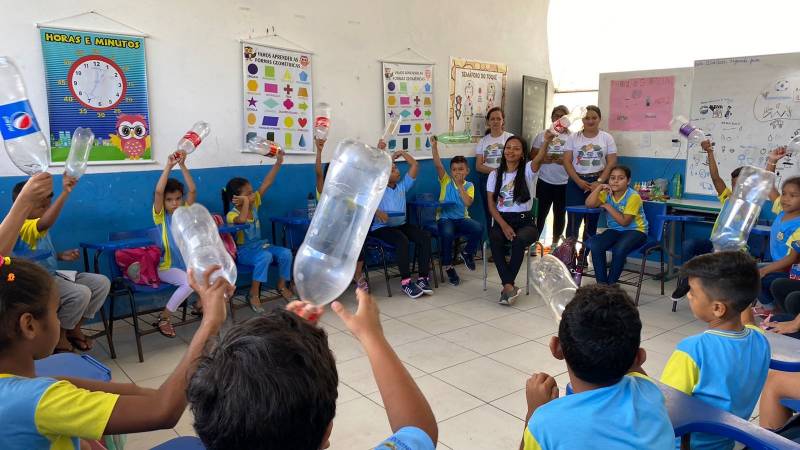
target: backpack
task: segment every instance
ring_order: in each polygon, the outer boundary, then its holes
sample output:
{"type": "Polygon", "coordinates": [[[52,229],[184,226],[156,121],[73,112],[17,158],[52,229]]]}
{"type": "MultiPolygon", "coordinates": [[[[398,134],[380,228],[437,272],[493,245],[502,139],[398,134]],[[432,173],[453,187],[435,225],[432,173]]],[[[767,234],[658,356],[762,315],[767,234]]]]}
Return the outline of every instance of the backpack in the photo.
{"type": "Polygon", "coordinates": [[[158,268],[161,257],[161,251],[159,247],[152,245],[144,247],[116,250],[114,255],[116,263],[125,278],[136,284],[149,286],[155,288],[159,287],[160,281],[158,274],[158,268]]]}
{"type": "MultiPolygon", "coordinates": [[[[236,261],[237,255],[237,248],[234,239],[230,233],[220,233],[220,236],[227,252],[230,254],[234,261],[236,261]]],[[[217,226],[224,225],[224,221],[221,215],[217,214],[213,214],[213,218],[217,226]]]]}
{"type": "Polygon", "coordinates": [[[576,249],[577,239],[572,237],[568,237],[557,247],[551,251],[551,254],[563,262],[570,271],[576,284],[580,287],[582,278],[583,267],[578,264],[578,253],[576,249]]]}

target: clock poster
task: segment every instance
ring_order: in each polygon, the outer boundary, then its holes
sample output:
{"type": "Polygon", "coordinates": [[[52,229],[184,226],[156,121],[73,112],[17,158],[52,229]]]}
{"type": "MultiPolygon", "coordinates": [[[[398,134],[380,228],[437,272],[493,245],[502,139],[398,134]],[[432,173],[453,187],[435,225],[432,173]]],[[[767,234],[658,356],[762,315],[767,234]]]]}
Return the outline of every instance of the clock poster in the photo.
{"type": "Polygon", "coordinates": [[[48,102],[51,153],[53,163],[65,162],[71,145],[72,134],[77,127],[90,128],[96,137],[89,158],[90,163],[106,163],[148,162],[152,160],[144,38],[137,36],[67,30],[52,28],[40,28],[48,102]]]}

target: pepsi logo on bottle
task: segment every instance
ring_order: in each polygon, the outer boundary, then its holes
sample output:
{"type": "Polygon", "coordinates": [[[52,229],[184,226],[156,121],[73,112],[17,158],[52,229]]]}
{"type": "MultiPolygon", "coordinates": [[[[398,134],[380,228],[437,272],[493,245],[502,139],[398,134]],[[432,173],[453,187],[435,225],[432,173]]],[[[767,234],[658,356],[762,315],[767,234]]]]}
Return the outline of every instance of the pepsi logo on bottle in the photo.
{"type": "Polygon", "coordinates": [[[4,140],[10,140],[25,136],[39,131],[40,129],[31,108],[30,104],[28,100],[20,101],[4,105],[0,105],[0,133],[4,140]]]}

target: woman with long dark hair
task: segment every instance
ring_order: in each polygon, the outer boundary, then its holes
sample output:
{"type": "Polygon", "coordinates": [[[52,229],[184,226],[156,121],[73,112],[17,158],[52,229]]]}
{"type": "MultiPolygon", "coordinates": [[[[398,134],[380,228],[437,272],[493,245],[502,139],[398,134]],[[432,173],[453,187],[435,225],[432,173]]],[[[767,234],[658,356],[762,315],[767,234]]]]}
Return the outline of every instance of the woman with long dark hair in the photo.
{"type": "Polygon", "coordinates": [[[512,136],[512,133],[504,131],[504,111],[499,107],[494,107],[489,109],[486,116],[486,120],[489,126],[484,137],[478,143],[476,147],[476,169],[478,173],[479,182],[477,183],[485,220],[488,228],[491,223],[491,219],[488,208],[486,187],[489,174],[499,166],[506,140],[512,136]]]}

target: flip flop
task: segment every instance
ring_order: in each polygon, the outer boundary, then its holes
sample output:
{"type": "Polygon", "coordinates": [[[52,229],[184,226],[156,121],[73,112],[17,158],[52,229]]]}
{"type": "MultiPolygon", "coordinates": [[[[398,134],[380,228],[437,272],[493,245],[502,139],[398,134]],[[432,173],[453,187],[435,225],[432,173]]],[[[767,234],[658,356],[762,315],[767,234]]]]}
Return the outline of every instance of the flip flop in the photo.
{"type": "Polygon", "coordinates": [[[160,333],[164,336],[170,338],[176,338],[176,333],[174,328],[169,320],[164,318],[160,318],[158,322],[154,323],[153,326],[157,327],[160,333]]]}
{"type": "Polygon", "coordinates": [[[87,338],[81,338],[74,336],[68,336],[67,339],[74,347],[83,352],[86,352],[92,349],[92,347],[89,342],[87,338]]]}

